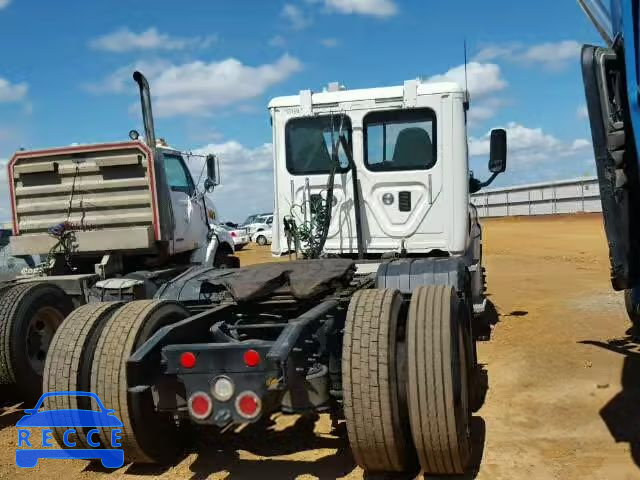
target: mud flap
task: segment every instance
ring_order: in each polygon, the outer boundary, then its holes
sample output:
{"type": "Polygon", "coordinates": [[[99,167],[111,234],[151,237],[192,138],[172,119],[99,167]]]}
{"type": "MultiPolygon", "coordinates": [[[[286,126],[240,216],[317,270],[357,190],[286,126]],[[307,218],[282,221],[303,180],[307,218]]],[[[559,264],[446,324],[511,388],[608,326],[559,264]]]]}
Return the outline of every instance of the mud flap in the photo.
{"type": "Polygon", "coordinates": [[[609,247],[611,268],[611,282],[615,290],[623,290],[640,283],[640,183],[638,175],[638,161],[630,121],[628,117],[629,107],[626,95],[624,64],[616,59],[623,58],[620,46],[618,53],[611,50],[585,45],[582,51],[582,69],[586,99],[589,116],[603,212],[604,225],[609,247]]]}

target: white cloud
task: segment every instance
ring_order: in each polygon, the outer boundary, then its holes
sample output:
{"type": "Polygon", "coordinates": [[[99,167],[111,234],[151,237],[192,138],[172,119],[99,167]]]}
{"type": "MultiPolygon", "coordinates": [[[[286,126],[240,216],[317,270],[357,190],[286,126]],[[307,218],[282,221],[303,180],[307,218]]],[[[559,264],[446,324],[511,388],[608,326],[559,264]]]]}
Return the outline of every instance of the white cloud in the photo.
{"type": "Polygon", "coordinates": [[[90,46],[95,49],[119,53],[135,50],[179,50],[192,47],[206,48],[212,45],[217,40],[217,36],[213,35],[202,37],[173,37],[167,34],[159,32],[154,26],[139,33],[133,32],[127,28],[122,28],[113,32],[97,38],[90,42],[90,46]]]}
{"type": "Polygon", "coordinates": [[[269,40],[268,45],[274,47],[283,47],[286,45],[286,41],[284,37],[281,35],[276,35],[269,40]]]}
{"type": "Polygon", "coordinates": [[[334,48],[338,46],[339,46],[339,40],[335,38],[325,38],[320,41],[322,45],[328,48],[334,48]]]}
{"type": "Polygon", "coordinates": [[[274,63],[255,66],[248,66],[236,59],[230,58],[217,62],[208,62],[198,61],[177,65],[164,62],[141,63],[119,69],[99,83],[87,86],[89,90],[95,93],[113,92],[111,93],[136,92],[131,76],[134,69],[138,69],[146,75],[149,80],[154,101],[154,111],[159,116],[196,115],[208,115],[212,110],[256,97],[262,94],[269,88],[283,81],[302,69],[300,61],[288,55],[284,55],[274,63]]]}
{"type": "Polygon", "coordinates": [[[499,45],[488,45],[484,47],[475,55],[474,60],[481,62],[496,60],[505,60],[531,67],[540,66],[548,70],[557,71],[561,70],[569,64],[573,62],[577,64],[579,60],[579,54],[581,46],[577,41],[571,40],[566,40],[555,42],[548,42],[532,45],[526,45],[517,42],[499,45]]]}
{"type": "Polygon", "coordinates": [[[356,14],[373,16],[382,18],[393,16],[398,12],[398,8],[393,0],[325,0],[325,6],[331,11],[343,14],[356,14]]]}
{"type": "MultiPolygon", "coordinates": [[[[466,71],[466,78],[472,99],[479,99],[490,95],[502,90],[507,87],[507,83],[502,77],[500,66],[490,63],[469,62],[467,66],[466,71]]],[[[465,84],[465,67],[464,64],[452,68],[443,74],[440,74],[429,77],[423,81],[430,82],[454,81],[464,88],[465,84]]]]}
{"type": "Polygon", "coordinates": [[[312,22],[311,18],[306,15],[302,10],[302,9],[292,4],[284,4],[281,14],[289,23],[291,27],[296,30],[301,30],[309,26],[312,22]]]}
{"type": "MultiPolygon", "coordinates": [[[[466,80],[470,94],[471,100],[471,107],[469,111],[469,121],[473,123],[488,119],[494,116],[498,109],[504,104],[504,100],[496,95],[508,86],[507,81],[503,78],[501,70],[498,65],[491,63],[470,62],[467,66],[466,80]]],[[[452,81],[457,83],[464,88],[465,84],[465,68],[464,64],[452,68],[443,74],[435,75],[422,80],[426,82],[433,82],[452,81]]]]}
{"type": "MultiPolygon", "coordinates": [[[[539,162],[552,161],[562,162],[564,158],[580,155],[588,155],[591,149],[591,144],[588,140],[579,138],[568,142],[560,140],[553,135],[545,132],[540,128],[530,128],[514,122],[510,122],[506,125],[508,152],[508,161],[509,165],[521,166],[539,162]]],[[[471,156],[488,156],[490,147],[490,131],[480,138],[470,137],[469,142],[469,152],[471,156]]]]}
{"type": "Polygon", "coordinates": [[[0,102],[16,102],[20,101],[25,100],[28,90],[28,85],[25,83],[19,83],[13,84],[9,81],[1,77],[0,78],[0,102]]]}
{"type": "Polygon", "coordinates": [[[0,0],[0,9],[3,9],[7,7],[11,2],[11,0],[0,0]]]}
{"type": "Polygon", "coordinates": [[[588,114],[588,110],[586,106],[587,105],[583,105],[577,108],[576,114],[579,119],[587,119],[589,118],[588,114]]]}
{"type": "MultiPolygon", "coordinates": [[[[215,203],[222,220],[242,221],[249,213],[268,211],[273,208],[273,172],[272,147],[271,143],[266,143],[255,148],[249,148],[236,141],[232,140],[222,143],[211,143],[192,152],[201,155],[212,153],[218,157],[220,163],[221,177],[221,184],[214,193],[212,199],[215,203]]],[[[203,165],[203,159],[194,157],[190,162],[190,167],[195,179],[199,179],[203,165]]]]}

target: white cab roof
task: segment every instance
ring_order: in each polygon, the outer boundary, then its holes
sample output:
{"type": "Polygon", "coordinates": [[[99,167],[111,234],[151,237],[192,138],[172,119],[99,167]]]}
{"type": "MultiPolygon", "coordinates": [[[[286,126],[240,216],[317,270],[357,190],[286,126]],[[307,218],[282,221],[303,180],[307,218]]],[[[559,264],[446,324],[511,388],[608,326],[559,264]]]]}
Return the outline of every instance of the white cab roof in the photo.
{"type": "MultiPolygon", "coordinates": [[[[404,85],[397,86],[374,88],[312,93],[312,104],[315,105],[365,100],[402,98],[404,94],[404,85]]],[[[417,86],[417,94],[422,95],[455,93],[463,93],[463,88],[456,83],[452,82],[440,82],[436,83],[419,83],[417,86]]],[[[271,100],[268,106],[270,108],[275,108],[297,106],[301,105],[300,95],[287,96],[277,97],[271,100]]]]}

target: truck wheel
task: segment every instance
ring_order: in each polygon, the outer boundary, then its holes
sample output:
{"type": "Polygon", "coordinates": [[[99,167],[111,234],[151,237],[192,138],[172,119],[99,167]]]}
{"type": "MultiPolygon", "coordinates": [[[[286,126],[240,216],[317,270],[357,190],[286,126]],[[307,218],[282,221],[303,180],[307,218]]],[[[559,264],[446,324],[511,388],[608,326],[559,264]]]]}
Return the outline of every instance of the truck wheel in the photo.
{"type": "Polygon", "coordinates": [[[420,286],[412,293],[407,323],[408,391],[409,416],[414,443],[424,473],[433,475],[454,474],[463,474],[471,456],[470,437],[470,421],[467,362],[468,344],[465,340],[463,321],[464,307],[452,288],[448,286],[420,286]]]}
{"type": "MultiPolygon", "coordinates": [[[[80,391],[87,392],[91,390],[91,367],[98,339],[105,325],[117,309],[122,306],[123,302],[104,302],[84,305],[73,311],[63,322],[57,331],[51,343],[45,364],[43,379],[43,392],[62,391],[80,391]]],[[[53,396],[46,399],[47,408],[53,410],[66,410],[73,409],[92,410],[94,405],[89,397],[79,396],[53,396]]],[[[53,435],[60,446],[64,448],[63,435],[66,428],[58,427],[53,429],[53,435]]],[[[75,441],[79,444],[79,448],[91,448],[86,441],[86,435],[77,435],[75,441]]],[[[73,418],[75,412],[70,412],[70,425],[80,424],[77,419],[73,418]]],[[[91,427],[82,428],[85,434],[91,427]]]]}
{"type": "Polygon", "coordinates": [[[267,244],[267,240],[265,236],[263,235],[259,235],[256,239],[256,243],[261,246],[265,246],[267,244]]]}
{"type": "MultiPolygon", "coordinates": [[[[98,340],[91,372],[91,391],[97,393],[106,408],[115,409],[115,414],[123,424],[121,432],[121,444],[127,461],[137,463],[168,463],[176,459],[182,451],[180,432],[170,413],[156,413],[151,392],[142,396],[133,396],[127,392],[129,387],[126,372],[126,363],[131,354],[135,351],[160,328],[188,317],[188,311],[177,303],[157,300],[141,300],[125,304],[107,323],[98,340]]],[[[100,431],[101,442],[106,445],[110,445],[110,430],[103,427],[100,431]]]]}
{"type": "Polygon", "coordinates": [[[634,327],[640,327],[640,290],[636,293],[634,293],[634,289],[626,289],[624,292],[624,300],[626,309],[628,316],[634,327]]]}
{"type": "Polygon", "coordinates": [[[413,449],[408,426],[406,422],[407,412],[401,407],[397,374],[398,324],[403,300],[399,291],[391,289],[372,289],[357,291],[350,302],[346,319],[342,359],[344,411],[350,445],[356,461],[367,472],[400,472],[411,470],[415,463],[412,458],[413,449]]]}
{"type": "Polygon", "coordinates": [[[225,248],[218,248],[215,254],[213,264],[214,268],[240,268],[240,261],[239,257],[232,255],[233,252],[225,248]]]}
{"type": "Polygon", "coordinates": [[[47,283],[27,283],[13,286],[0,297],[0,383],[14,383],[26,401],[32,402],[37,400],[42,392],[42,376],[48,348],[56,331],[67,315],[73,311],[72,299],[58,286],[47,283]]]}

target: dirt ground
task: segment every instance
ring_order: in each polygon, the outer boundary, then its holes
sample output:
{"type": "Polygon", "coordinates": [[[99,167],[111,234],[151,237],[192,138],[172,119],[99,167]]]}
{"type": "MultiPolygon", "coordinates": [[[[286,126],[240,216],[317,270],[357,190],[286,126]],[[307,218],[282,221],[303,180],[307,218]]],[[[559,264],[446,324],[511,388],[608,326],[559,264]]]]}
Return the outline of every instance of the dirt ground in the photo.
{"type": "MultiPolygon", "coordinates": [[[[479,345],[479,356],[489,377],[485,404],[472,420],[476,467],[464,478],[493,479],[640,479],[640,347],[625,333],[628,325],[621,296],[611,291],[608,276],[608,260],[601,218],[595,215],[526,219],[485,220],[485,252],[490,298],[498,311],[491,341],[479,345]]],[[[343,429],[332,433],[326,415],[315,421],[280,415],[268,429],[249,427],[240,432],[203,440],[196,451],[171,468],[127,466],[109,473],[96,464],[83,461],[41,461],[35,470],[20,470],[12,463],[18,435],[14,425],[21,415],[20,406],[5,389],[0,411],[0,478],[110,479],[171,478],[234,478],[303,479],[362,478],[362,472],[354,466],[343,429]]],[[[268,248],[251,247],[239,253],[243,263],[271,260],[268,248]]]]}

